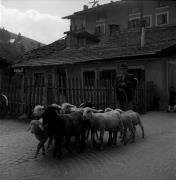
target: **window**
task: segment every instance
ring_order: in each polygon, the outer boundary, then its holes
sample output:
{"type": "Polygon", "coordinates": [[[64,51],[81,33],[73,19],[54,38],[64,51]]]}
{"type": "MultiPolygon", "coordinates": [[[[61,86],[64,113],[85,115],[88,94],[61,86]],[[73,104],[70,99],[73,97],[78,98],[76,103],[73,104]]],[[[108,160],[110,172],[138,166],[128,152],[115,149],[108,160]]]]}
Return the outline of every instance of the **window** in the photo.
{"type": "Polygon", "coordinates": [[[52,87],[52,74],[49,74],[48,77],[48,86],[51,87],[52,87]]]}
{"type": "Polygon", "coordinates": [[[128,28],[131,29],[135,29],[140,27],[140,18],[135,18],[128,21],[128,28]]]}
{"type": "Polygon", "coordinates": [[[93,71],[84,71],[83,74],[83,85],[86,86],[94,86],[95,84],[95,72],[93,71]]]}
{"type": "Polygon", "coordinates": [[[100,82],[101,80],[103,84],[103,81],[108,81],[112,82],[112,85],[114,80],[115,80],[116,76],[116,70],[104,70],[102,71],[101,71],[99,75],[101,76],[99,76],[100,78],[100,82]]]}
{"type": "Polygon", "coordinates": [[[44,73],[35,73],[34,76],[34,85],[37,86],[43,86],[44,84],[44,73]]]}
{"type": "Polygon", "coordinates": [[[151,16],[144,16],[142,20],[143,24],[143,27],[151,27],[151,16]]]}
{"type": "Polygon", "coordinates": [[[66,93],[66,72],[64,70],[60,70],[60,68],[57,72],[57,78],[59,91],[60,93],[65,95],[66,93]]]}
{"type": "MultiPolygon", "coordinates": [[[[139,17],[131,18],[128,23],[128,28],[131,29],[135,29],[140,27],[140,22],[141,18],[138,16],[139,17]]],[[[149,15],[145,15],[144,17],[143,15],[142,22],[142,27],[151,27],[151,20],[152,18],[151,17],[153,16],[149,15]]]]}
{"type": "Polygon", "coordinates": [[[110,24],[109,26],[110,36],[113,35],[115,35],[119,30],[119,25],[114,24],[110,24]]]}
{"type": "Polygon", "coordinates": [[[156,25],[158,26],[163,25],[167,25],[169,20],[168,17],[168,12],[165,12],[161,13],[157,13],[156,16],[156,25]]]}
{"type": "Polygon", "coordinates": [[[105,24],[97,24],[95,30],[95,34],[98,35],[104,35],[105,33],[105,24]]]}
{"type": "Polygon", "coordinates": [[[116,70],[104,70],[100,72],[100,80],[111,80],[111,81],[115,79],[116,77],[116,70]]]}

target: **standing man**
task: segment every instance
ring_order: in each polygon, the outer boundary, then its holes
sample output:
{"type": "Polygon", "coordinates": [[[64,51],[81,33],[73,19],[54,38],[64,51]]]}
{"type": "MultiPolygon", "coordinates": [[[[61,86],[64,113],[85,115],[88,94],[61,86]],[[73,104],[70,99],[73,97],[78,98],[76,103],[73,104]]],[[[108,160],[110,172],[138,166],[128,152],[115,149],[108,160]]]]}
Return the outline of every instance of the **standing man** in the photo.
{"type": "Polygon", "coordinates": [[[128,67],[126,63],[124,63],[120,65],[121,74],[117,76],[116,82],[116,86],[117,104],[118,108],[119,108],[125,111],[128,110],[133,109],[133,102],[138,81],[137,78],[134,77],[134,75],[129,73],[128,71],[128,67]]]}

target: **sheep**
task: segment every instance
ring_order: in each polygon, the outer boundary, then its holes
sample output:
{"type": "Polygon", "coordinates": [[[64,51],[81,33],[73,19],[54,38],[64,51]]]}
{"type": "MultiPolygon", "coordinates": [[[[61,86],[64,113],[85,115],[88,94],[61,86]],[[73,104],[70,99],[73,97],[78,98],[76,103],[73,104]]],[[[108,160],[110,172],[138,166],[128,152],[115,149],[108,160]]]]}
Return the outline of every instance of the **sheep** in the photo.
{"type": "Polygon", "coordinates": [[[59,157],[61,157],[62,153],[61,147],[62,145],[62,139],[64,136],[66,143],[66,148],[70,153],[72,152],[70,148],[69,149],[69,144],[71,136],[81,137],[80,144],[80,151],[84,151],[85,133],[86,128],[85,125],[86,124],[83,120],[83,113],[79,111],[80,112],[74,112],[67,114],[61,114],[57,113],[56,108],[57,107],[48,106],[44,112],[42,116],[43,120],[43,123],[48,125],[48,131],[50,136],[54,136],[55,138],[55,143],[53,155],[55,157],[57,152],[58,144],[59,146],[59,157]]]}
{"type": "Polygon", "coordinates": [[[76,111],[77,111],[77,107],[76,106],[69,103],[64,103],[61,105],[62,113],[65,114],[70,113],[76,111]]]}
{"type": "Polygon", "coordinates": [[[33,116],[39,118],[41,117],[45,110],[45,107],[41,105],[36,105],[33,110],[33,116]]]}
{"type": "Polygon", "coordinates": [[[139,125],[141,129],[142,133],[142,138],[144,138],[144,128],[141,122],[141,119],[139,113],[136,112],[132,110],[129,110],[125,112],[128,113],[132,122],[133,126],[134,126],[134,130],[136,130],[136,127],[135,126],[139,125]]]}
{"type": "Polygon", "coordinates": [[[105,109],[104,112],[114,111],[113,110],[113,109],[109,107],[105,109]]]}
{"type": "Polygon", "coordinates": [[[124,130],[122,134],[121,132],[121,137],[123,134],[123,140],[125,146],[126,143],[126,138],[127,130],[128,128],[131,133],[132,141],[133,143],[135,140],[135,132],[134,127],[132,121],[128,112],[124,112],[120,114],[120,118],[123,124],[123,130],[124,130]]]}
{"type": "Polygon", "coordinates": [[[95,105],[91,102],[89,101],[87,101],[85,102],[79,105],[81,106],[78,107],[83,108],[89,107],[95,109],[95,105]]]}
{"type": "MultiPolygon", "coordinates": [[[[127,130],[128,128],[131,133],[132,139],[134,143],[135,138],[135,134],[134,134],[135,132],[133,124],[131,119],[129,113],[122,110],[118,108],[114,110],[120,113],[120,118],[122,122],[123,126],[123,131],[121,133],[121,138],[123,138],[123,142],[125,146],[126,142],[126,138],[127,130]]],[[[106,108],[105,111],[108,112],[113,110],[114,109],[108,108],[106,108]]],[[[115,138],[117,138],[117,134],[115,134],[115,138]]],[[[129,112],[131,112],[130,110],[129,112]]]]}
{"type": "Polygon", "coordinates": [[[48,138],[48,134],[46,126],[45,128],[42,122],[41,121],[43,120],[32,120],[29,125],[28,130],[29,131],[33,134],[35,135],[36,139],[40,140],[39,141],[36,152],[34,157],[37,158],[38,155],[41,148],[42,148],[42,152],[43,150],[42,154],[45,155],[45,147],[44,145],[48,138]]]}
{"type": "Polygon", "coordinates": [[[139,113],[136,112],[132,110],[124,111],[123,111],[120,109],[116,109],[119,113],[120,111],[122,121],[123,121],[125,129],[124,134],[125,132],[125,138],[126,136],[127,129],[129,129],[131,133],[131,135],[133,139],[133,141],[135,140],[135,136],[136,126],[139,125],[141,129],[142,133],[142,138],[144,138],[144,130],[143,126],[141,122],[139,113]]]}
{"type": "Polygon", "coordinates": [[[108,112],[103,112],[105,113],[98,111],[100,110],[96,110],[89,108],[85,108],[83,113],[83,117],[89,122],[91,129],[92,133],[91,134],[91,138],[92,144],[94,147],[96,142],[94,138],[95,131],[99,130],[100,132],[100,148],[102,148],[103,139],[104,133],[104,131],[116,132],[118,128],[122,126],[120,119],[120,113],[116,111],[113,110],[108,112]]]}
{"type": "MultiPolygon", "coordinates": [[[[83,109],[81,110],[84,111],[84,108],[88,107],[94,109],[95,109],[95,104],[94,104],[89,100],[87,101],[86,101],[80,104],[79,109],[83,109]]],[[[90,132],[90,129],[87,129],[86,136],[86,140],[88,140],[90,132]]],[[[98,139],[99,138],[98,133],[99,132],[94,133],[96,134],[96,138],[98,139]]]]}
{"type": "MultiPolygon", "coordinates": [[[[41,118],[46,108],[44,106],[40,105],[36,105],[33,110],[33,116],[38,119],[39,119],[40,122],[43,123],[43,119],[41,118]]],[[[61,106],[60,106],[57,104],[52,104],[49,106],[51,106],[56,109],[56,110],[60,112],[61,110],[61,106]]],[[[48,150],[53,140],[53,136],[51,135],[49,135],[49,139],[47,147],[48,150]]]]}

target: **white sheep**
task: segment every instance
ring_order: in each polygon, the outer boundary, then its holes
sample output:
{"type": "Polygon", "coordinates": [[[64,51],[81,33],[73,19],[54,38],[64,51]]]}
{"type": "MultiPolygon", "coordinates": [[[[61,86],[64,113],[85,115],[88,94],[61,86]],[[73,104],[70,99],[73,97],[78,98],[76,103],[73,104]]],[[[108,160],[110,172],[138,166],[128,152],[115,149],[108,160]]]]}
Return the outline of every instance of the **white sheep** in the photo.
{"type": "Polygon", "coordinates": [[[135,126],[139,125],[141,129],[142,133],[142,138],[144,138],[144,128],[141,122],[141,119],[139,113],[136,112],[132,110],[129,110],[125,112],[128,113],[130,117],[130,121],[131,120],[135,130],[136,130],[136,127],[135,126]]]}
{"type": "Polygon", "coordinates": [[[77,107],[76,106],[69,103],[64,103],[61,105],[62,113],[65,114],[77,111],[77,107]]]}
{"type": "Polygon", "coordinates": [[[102,147],[104,132],[104,131],[115,132],[117,131],[117,127],[118,129],[121,125],[120,117],[120,113],[117,111],[111,110],[113,111],[105,112],[103,114],[102,110],[97,110],[89,108],[85,108],[83,113],[83,117],[89,122],[91,130],[91,139],[94,146],[96,142],[94,138],[94,136],[96,131],[100,131],[100,147],[102,147]]]}
{"type": "Polygon", "coordinates": [[[120,109],[116,109],[119,113],[120,111],[121,117],[121,119],[124,125],[124,129],[125,137],[126,139],[126,135],[127,129],[129,129],[131,133],[131,135],[133,139],[133,141],[135,140],[135,136],[136,126],[139,125],[141,129],[142,133],[142,138],[144,138],[144,129],[142,124],[141,121],[139,113],[136,112],[132,110],[124,111],[123,111],[120,109]]]}
{"type": "Polygon", "coordinates": [[[33,116],[35,117],[39,117],[40,118],[44,112],[45,111],[45,107],[41,105],[36,105],[33,110],[33,116]]]}
{"type": "Polygon", "coordinates": [[[41,148],[42,148],[43,151],[42,154],[45,155],[45,147],[44,145],[48,138],[48,134],[46,126],[45,128],[42,122],[42,120],[32,120],[29,125],[28,130],[29,131],[33,134],[34,134],[37,140],[39,140],[39,144],[38,144],[35,156],[36,159],[38,155],[41,148]]]}

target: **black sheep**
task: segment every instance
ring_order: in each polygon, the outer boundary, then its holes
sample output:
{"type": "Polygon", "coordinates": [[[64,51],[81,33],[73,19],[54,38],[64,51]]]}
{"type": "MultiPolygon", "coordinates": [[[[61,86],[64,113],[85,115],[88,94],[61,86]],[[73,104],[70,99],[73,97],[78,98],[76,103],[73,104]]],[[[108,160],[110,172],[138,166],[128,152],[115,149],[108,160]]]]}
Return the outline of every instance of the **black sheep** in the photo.
{"type": "Polygon", "coordinates": [[[81,112],[73,112],[69,114],[59,114],[56,108],[52,106],[48,106],[45,110],[42,116],[43,120],[43,123],[47,125],[48,126],[48,130],[49,136],[54,136],[55,140],[55,143],[53,155],[56,156],[57,150],[59,147],[59,157],[61,157],[62,153],[62,141],[63,137],[65,137],[66,143],[66,148],[70,153],[72,152],[70,148],[69,149],[69,144],[71,136],[81,137],[80,138],[80,150],[83,151],[85,144],[85,136],[86,126],[83,120],[83,113],[81,112]]]}

